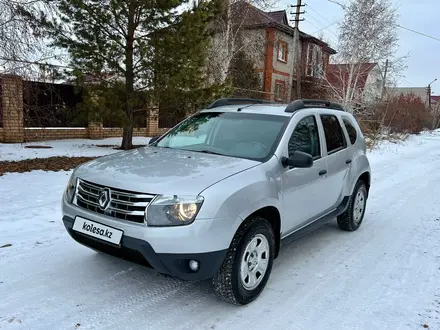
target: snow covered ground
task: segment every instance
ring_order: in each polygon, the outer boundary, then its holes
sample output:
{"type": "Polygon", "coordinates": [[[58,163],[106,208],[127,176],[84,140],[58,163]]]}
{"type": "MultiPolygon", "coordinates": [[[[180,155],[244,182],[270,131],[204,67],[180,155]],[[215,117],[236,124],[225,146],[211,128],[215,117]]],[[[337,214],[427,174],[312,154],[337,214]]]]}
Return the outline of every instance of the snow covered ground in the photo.
{"type": "MultiPolygon", "coordinates": [[[[73,157],[78,156],[91,157],[98,156],[102,156],[120,151],[112,148],[115,147],[119,147],[123,138],[107,138],[99,140],[79,139],[54,140],[48,141],[8,144],[4,144],[0,143],[0,161],[12,161],[36,158],[46,158],[56,156],[69,156],[73,157]],[[42,149],[26,148],[26,146],[48,146],[52,148],[42,149]],[[98,147],[103,145],[107,147],[98,147]]],[[[151,138],[146,137],[133,137],[133,145],[146,145],[151,138]]]]}
{"type": "Polygon", "coordinates": [[[21,174],[11,173],[0,177],[0,245],[13,244],[0,250],[0,329],[243,329],[256,326],[262,329],[400,329],[422,329],[425,323],[431,330],[440,328],[440,131],[411,137],[402,144],[385,143],[378,149],[370,153],[373,175],[371,195],[362,227],[354,233],[341,232],[333,222],[314,233],[296,241],[284,243],[265,291],[254,303],[241,308],[220,302],[212,293],[207,282],[197,283],[185,282],[163,277],[141,266],[94,252],[74,242],[63,229],[60,212],[60,197],[71,172],[51,172],[35,171],[21,174]]]}

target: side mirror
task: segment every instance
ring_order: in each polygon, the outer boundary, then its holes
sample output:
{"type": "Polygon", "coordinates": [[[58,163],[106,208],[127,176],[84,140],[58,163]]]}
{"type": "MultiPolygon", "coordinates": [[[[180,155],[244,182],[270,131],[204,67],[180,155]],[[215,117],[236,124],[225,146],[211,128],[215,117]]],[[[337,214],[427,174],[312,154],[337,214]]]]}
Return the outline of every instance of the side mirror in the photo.
{"type": "Polygon", "coordinates": [[[155,136],[153,137],[152,137],[148,143],[148,145],[149,145],[155,142],[160,136],[155,136]]]}
{"type": "Polygon", "coordinates": [[[312,155],[309,154],[304,152],[298,151],[294,151],[294,152],[289,158],[285,157],[282,157],[281,162],[283,166],[283,167],[287,167],[291,168],[295,167],[300,168],[309,168],[313,166],[313,159],[312,155]]]}

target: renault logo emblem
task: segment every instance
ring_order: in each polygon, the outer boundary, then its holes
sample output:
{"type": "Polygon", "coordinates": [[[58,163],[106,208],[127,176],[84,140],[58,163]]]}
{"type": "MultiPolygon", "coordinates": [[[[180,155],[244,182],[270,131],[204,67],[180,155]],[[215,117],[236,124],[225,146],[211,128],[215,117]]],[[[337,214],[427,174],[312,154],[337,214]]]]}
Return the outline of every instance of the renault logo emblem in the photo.
{"type": "Polygon", "coordinates": [[[111,200],[110,191],[109,189],[101,189],[103,190],[99,191],[98,200],[99,207],[103,210],[105,210],[107,209],[109,205],[111,200]]]}

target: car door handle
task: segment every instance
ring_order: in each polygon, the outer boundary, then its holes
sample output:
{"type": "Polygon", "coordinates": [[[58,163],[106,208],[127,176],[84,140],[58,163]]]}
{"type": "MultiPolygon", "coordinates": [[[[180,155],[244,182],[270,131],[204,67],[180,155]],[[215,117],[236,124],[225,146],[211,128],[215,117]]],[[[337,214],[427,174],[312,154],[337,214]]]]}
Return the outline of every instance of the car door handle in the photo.
{"type": "Polygon", "coordinates": [[[352,161],[353,160],[350,159],[346,160],[346,164],[350,164],[352,161]]]}
{"type": "Polygon", "coordinates": [[[327,172],[327,170],[321,170],[319,173],[320,176],[325,175],[327,172]]]}

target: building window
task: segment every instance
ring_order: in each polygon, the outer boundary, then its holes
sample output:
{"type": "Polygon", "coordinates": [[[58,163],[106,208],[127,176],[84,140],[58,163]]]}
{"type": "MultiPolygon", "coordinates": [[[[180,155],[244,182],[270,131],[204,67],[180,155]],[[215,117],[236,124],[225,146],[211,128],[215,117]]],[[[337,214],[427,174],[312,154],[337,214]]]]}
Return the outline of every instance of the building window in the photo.
{"type": "Polygon", "coordinates": [[[276,101],[281,101],[285,99],[285,81],[277,80],[275,82],[275,86],[274,97],[276,101]]]}
{"type": "Polygon", "coordinates": [[[321,48],[317,45],[309,42],[307,52],[307,57],[306,76],[310,76],[317,77],[322,76],[324,72],[323,63],[323,58],[321,48]]]}
{"type": "Polygon", "coordinates": [[[288,58],[288,46],[287,42],[283,41],[280,40],[278,43],[278,60],[283,62],[287,62],[288,58]]]}

